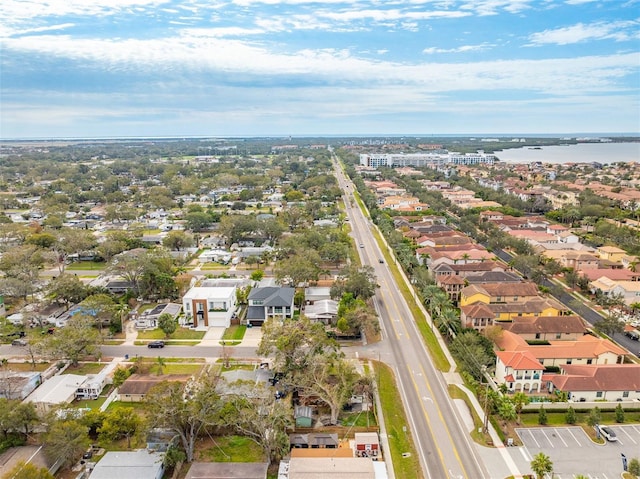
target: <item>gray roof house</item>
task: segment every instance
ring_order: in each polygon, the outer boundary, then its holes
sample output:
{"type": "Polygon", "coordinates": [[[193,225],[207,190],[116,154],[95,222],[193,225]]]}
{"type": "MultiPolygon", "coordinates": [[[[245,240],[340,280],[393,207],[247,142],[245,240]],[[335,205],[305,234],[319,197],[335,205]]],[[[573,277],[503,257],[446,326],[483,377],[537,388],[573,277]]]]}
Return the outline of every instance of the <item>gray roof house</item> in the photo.
{"type": "Polygon", "coordinates": [[[161,479],[164,471],[163,462],[163,454],[150,452],[145,449],[134,451],[109,451],[104,456],[95,466],[88,479],[161,479]]]}
{"type": "Polygon", "coordinates": [[[269,287],[260,287],[252,289],[248,297],[248,306],[246,318],[248,324],[255,325],[260,325],[267,319],[272,317],[284,319],[293,317],[295,288],[287,287],[267,286],[269,287]]]}

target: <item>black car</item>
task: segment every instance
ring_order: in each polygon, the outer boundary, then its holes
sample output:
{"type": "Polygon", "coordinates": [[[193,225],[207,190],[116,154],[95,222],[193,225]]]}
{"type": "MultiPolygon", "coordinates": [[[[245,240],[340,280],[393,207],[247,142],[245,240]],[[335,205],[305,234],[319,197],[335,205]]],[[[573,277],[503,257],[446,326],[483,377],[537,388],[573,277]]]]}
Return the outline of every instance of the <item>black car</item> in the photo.
{"type": "Polygon", "coordinates": [[[164,341],[153,341],[149,343],[148,343],[147,347],[150,348],[164,348],[165,344],[164,341]]]}
{"type": "Polygon", "coordinates": [[[93,455],[93,452],[90,450],[84,453],[82,457],[84,459],[91,459],[93,455]]]}

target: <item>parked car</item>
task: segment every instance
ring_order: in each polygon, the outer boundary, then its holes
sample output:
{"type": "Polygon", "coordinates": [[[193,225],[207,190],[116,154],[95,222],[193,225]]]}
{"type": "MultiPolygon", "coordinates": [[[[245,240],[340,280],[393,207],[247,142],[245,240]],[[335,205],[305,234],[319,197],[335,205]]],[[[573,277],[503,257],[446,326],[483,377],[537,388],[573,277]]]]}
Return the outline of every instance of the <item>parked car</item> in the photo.
{"type": "Polygon", "coordinates": [[[11,344],[14,346],[25,346],[27,345],[27,341],[23,339],[14,339],[11,344]]]}
{"type": "Polygon", "coordinates": [[[84,459],[91,459],[93,455],[93,451],[91,450],[89,450],[85,452],[82,457],[84,459]]]}
{"type": "Polygon", "coordinates": [[[149,343],[148,343],[147,347],[150,348],[164,348],[165,344],[164,341],[153,341],[149,343]]]}
{"type": "Polygon", "coordinates": [[[599,425],[595,427],[597,427],[599,431],[601,436],[605,438],[608,441],[613,442],[618,441],[618,439],[615,433],[611,428],[605,426],[601,426],[599,425]]]}

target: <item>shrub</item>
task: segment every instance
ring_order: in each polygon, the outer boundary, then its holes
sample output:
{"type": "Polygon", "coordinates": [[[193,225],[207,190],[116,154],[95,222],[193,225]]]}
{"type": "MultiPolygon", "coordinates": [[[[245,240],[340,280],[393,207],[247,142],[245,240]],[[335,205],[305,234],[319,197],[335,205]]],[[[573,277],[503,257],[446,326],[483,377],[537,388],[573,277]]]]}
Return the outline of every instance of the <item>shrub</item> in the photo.
{"type": "Polygon", "coordinates": [[[546,425],[548,421],[547,414],[543,406],[541,406],[539,411],[538,418],[538,424],[542,425],[546,425]]]}

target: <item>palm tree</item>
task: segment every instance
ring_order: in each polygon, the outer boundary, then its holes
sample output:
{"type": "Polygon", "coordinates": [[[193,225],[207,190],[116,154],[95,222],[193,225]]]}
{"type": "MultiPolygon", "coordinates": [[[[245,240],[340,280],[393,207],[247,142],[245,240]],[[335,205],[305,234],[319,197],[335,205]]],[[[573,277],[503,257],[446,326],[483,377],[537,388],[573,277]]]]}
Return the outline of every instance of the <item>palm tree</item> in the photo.
{"type": "Polygon", "coordinates": [[[553,472],[553,464],[549,457],[544,454],[545,453],[539,452],[533,459],[530,464],[533,471],[536,475],[536,479],[544,479],[545,474],[553,472]]]}
{"type": "Polygon", "coordinates": [[[125,328],[124,325],[125,319],[128,315],[131,309],[128,304],[124,303],[119,303],[114,306],[114,311],[116,315],[120,320],[121,328],[121,332],[125,332],[125,328]]]}
{"type": "Polygon", "coordinates": [[[520,423],[521,419],[521,412],[523,408],[526,404],[529,404],[530,400],[528,396],[522,392],[518,392],[514,394],[512,399],[514,404],[517,415],[517,422],[520,423]]]}
{"type": "Polygon", "coordinates": [[[441,327],[441,331],[445,333],[448,336],[454,336],[459,328],[458,327],[460,324],[460,320],[458,315],[454,309],[449,307],[450,308],[443,308],[439,316],[440,323],[441,327]]]}

